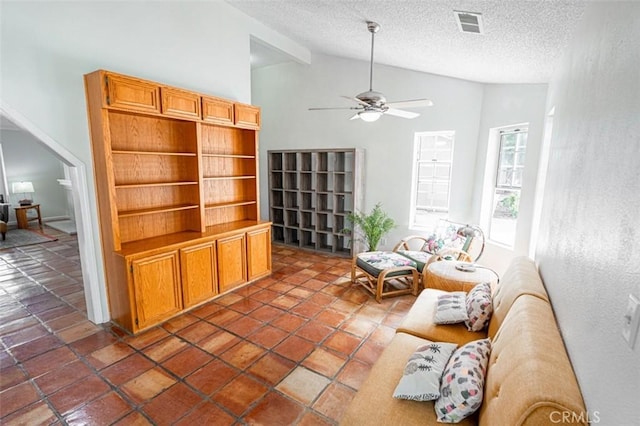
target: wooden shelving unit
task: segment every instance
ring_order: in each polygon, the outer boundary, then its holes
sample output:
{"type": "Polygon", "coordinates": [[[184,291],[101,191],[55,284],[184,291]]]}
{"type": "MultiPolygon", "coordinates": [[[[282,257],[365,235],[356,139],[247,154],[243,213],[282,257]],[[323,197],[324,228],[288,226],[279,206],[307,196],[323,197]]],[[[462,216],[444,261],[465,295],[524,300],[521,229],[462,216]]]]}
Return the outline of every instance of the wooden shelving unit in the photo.
{"type": "Polygon", "coordinates": [[[350,225],[347,220],[348,214],[362,207],[362,171],[364,156],[364,151],[360,149],[332,149],[330,150],[298,150],[268,151],[269,185],[269,207],[273,242],[315,250],[352,256],[354,247],[350,236],[342,231],[350,225]]]}
{"type": "Polygon", "coordinates": [[[99,70],[85,76],[85,81],[103,245],[112,319],[132,332],[140,331],[235,287],[269,274],[271,269],[270,246],[270,223],[259,219],[258,164],[258,131],[260,124],[260,108],[110,72],[99,70]]]}

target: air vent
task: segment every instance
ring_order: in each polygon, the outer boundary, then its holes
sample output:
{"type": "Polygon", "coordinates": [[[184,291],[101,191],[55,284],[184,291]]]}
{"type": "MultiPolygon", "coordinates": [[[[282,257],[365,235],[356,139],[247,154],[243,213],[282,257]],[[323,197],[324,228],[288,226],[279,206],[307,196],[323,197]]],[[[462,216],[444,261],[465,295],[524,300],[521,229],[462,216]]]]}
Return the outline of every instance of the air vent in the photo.
{"type": "Polygon", "coordinates": [[[455,16],[458,27],[460,31],[466,33],[483,34],[484,32],[482,17],[481,13],[461,11],[454,11],[455,16]]]}

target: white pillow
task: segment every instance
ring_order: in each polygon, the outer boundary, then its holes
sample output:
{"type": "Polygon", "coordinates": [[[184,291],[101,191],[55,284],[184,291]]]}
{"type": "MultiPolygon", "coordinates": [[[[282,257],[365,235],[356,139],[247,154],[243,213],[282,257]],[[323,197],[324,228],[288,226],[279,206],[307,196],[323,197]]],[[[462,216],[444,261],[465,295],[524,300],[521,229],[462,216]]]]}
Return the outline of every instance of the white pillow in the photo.
{"type": "Polygon", "coordinates": [[[466,301],[467,296],[465,292],[461,291],[457,292],[450,292],[437,297],[436,307],[434,319],[434,324],[451,324],[463,322],[469,319],[466,301]]]}
{"type": "Polygon", "coordinates": [[[467,296],[466,301],[466,307],[468,318],[465,322],[468,330],[476,332],[481,331],[488,326],[493,310],[490,283],[479,283],[473,287],[467,296]]]}
{"type": "Polygon", "coordinates": [[[418,401],[428,401],[437,399],[440,395],[440,384],[443,371],[451,355],[457,347],[457,344],[449,343],[438,342],[422,345],[411,355],[405,367],[402,377],[393,394],[394,398],[418,401]]]}
{"type": "Polygon", "coordinates": [[[481,406],[483,398],[485,375],[491,348],[491,343],[489,339],[482,339],[465,344],[455,351],[449,360],[443,373],[440,391],[440,396],[435,403],[435,410],[438,422],[447,423],[456,423],[471,415],[481,406]]]}

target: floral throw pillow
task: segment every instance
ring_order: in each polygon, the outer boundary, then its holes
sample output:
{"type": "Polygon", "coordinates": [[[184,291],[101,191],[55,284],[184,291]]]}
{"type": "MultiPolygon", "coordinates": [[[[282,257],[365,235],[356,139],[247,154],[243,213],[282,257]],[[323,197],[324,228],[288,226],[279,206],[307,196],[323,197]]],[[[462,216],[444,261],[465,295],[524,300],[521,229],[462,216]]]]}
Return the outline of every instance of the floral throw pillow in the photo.
{"type": "Polygon", "coordinates": [[[402,377],[393,394],[394,398],[418,401],[428,401],[437,399],[440,395],[440,384],[443,371],[451,355],[457,347],[457,344],[449,343],[437,342],[419,346],[416,350],[410,357],[405,367],[402,377]]]}
{"type": "Polygon", "coordinates": [[[489,283],[479,283],[470,291],[466,298],[466,307],[468,318],[465,323],[469,331],[481,331],[488,326],[493,310],[492,305],[491,288],[489,283]]]}
{"type": "Polygon", "coordinates": [[[486,369],[491,349],[490,339],[480,339],[466,344],[455,351],[449,360],[443,373],[440,391],[440,396],[435,403],[435,410],[438,421],[444,423],[456,423],[474,413],[482,405],[486,369]]]}
{"type": "Polygon", "coordinates": [[[465,292],[459,291],[461,292],[451,292],[438,296],[436,306],[434,321],[435,324],[451,324],[463,322],[469,319],[466,301],[467,296],[465,292]]]}

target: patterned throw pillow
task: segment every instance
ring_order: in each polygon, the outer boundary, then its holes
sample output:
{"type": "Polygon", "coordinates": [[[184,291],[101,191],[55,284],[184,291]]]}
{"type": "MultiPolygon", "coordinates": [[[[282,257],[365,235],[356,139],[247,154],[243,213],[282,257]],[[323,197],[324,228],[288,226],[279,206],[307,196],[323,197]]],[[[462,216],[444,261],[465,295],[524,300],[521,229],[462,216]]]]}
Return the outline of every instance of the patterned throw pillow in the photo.
{"type": "Polygon", "coordinates": [[[451,355],[458,345],[451,343],[436,342],[422,345],[411,355],[404,369],[403,375],[394,392],[393,397],[400,399],[405,399],[417,401],[427,401],[437,399],[440,395],[440,384],[443,371],[451,355]]]}
{"type": "Polygon", "coordinates": [[[484,382],[486,370],[491,348],[490,339],[483,339],[468,343],[455,351],[449,360],[443,374],[439,397],[435,403],[435,410],[438,421],[444,423],[456,423],[472,414],[481,406],[483,399],[484,382]]]}
{"type": "Polygon", "coordinates": [[[459,291],[461,292],[451,292],[438,296],[436,304],[436,309],[434,319],[434,324],[451,324],[463,322],[469,319],[467,310],[466,301],[467,296],[465,292],[459,291]]]}
{"type": "Polygon", "coordinates": [[[490,283],[479,283],[468,293],[466,300],[466,309],[468,314],[468,318],[465,323],[469,331],[481,331],[488,326],[493,310],[492,305],[491,288],[490,283]]]}

